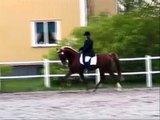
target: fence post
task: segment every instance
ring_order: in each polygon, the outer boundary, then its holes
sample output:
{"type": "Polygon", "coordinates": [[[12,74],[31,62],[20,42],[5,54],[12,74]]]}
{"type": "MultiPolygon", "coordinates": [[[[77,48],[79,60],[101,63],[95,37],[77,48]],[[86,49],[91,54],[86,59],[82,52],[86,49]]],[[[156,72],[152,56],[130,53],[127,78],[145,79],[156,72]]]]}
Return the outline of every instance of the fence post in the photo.
{"type": "Polygon", "coordinates": [[[96,86],[100,81],[100,73],[98,67],[96,70],[96,82],[95,80],[96,86]]]}
{"type": "Polygon", "coordinates": [[[50,75],[49,68],[49,63],[48,59],[44,59],[44,83],[45,87],[50,88],[50,80],[49,73],[50,75]]]}
{"type": "Polygon", "coordinates": [[[152,87],[152,67],[151,56],[147,55],[146,56],[146,62],[145,60],[146,66],[146,73],[147,71],[146,76],[146,81],[147,85],[146,83],[147,87],[152,87]]]}

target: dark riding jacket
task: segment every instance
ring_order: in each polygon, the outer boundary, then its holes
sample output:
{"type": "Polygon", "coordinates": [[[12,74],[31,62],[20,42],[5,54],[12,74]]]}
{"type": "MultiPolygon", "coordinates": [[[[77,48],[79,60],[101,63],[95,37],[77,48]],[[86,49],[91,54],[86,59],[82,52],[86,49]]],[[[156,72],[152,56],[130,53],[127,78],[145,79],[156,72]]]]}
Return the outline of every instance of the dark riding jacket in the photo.
{"type": "Polygon", "coordinates": [[[86,39],[88,40],[85,40],[83,47],[80,48],[79,51],[83,51],[82,52],[84,56],[90,56],[91,57],[95,56],[95,53],[93,49],[93,41],[89,38],[86,39]]]}

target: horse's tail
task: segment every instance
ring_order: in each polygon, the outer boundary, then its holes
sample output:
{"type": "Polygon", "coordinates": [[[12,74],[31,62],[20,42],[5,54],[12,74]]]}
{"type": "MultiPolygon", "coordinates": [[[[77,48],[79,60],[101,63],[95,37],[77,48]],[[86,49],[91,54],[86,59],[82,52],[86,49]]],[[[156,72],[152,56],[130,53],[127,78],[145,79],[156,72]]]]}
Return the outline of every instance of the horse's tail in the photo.
{"type": "Polygon", "coordinates": [[[116,53],[112,53],[111,55],[115,63],[117,70],[119,78],[121,81],[125,79],[124,78],[121,73],[121,68],[119,58],[117,54],[116,53]]]}

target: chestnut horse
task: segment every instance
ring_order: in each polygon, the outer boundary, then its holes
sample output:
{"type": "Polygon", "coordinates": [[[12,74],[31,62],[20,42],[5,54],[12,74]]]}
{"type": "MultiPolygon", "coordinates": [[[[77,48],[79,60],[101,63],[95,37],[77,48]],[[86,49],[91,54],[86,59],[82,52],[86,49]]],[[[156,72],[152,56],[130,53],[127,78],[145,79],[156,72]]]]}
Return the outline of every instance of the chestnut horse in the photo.
{"type": "MultiPolygon", "coordinates": [[[[120,63],[118,57],[115,53],[111,53],[113,54],[98,54],[97,57],[97,63],[96,65],[92,65],[90,66],[92,70],[99,68],[100,74],[100,78],[101,78],[99,82],[95,87],[94,91],[96,91],[96,90],[101,83],[105,80],[105,73],[110,73],[108,74],[112,77],[116,76],[114,74],[114,72],[116,72],[118,73],[117,82],[117,87],[121,88],[120,82],[122,79],[123,78],[121,74],[120,63]]],[[[57,51],[59,57],[63,65],[66,65],[68,60],[68,62],[69,72],[67,73],[65,77],[67,78],[72,74],[78,73],[80,77],[83,81],[86,86],[87,91],[88,90],[88,86],[87,82],[84,77],[83,72],[84,72],[84,68],[82,64],[81,65],[79,58],[80,60],[80,53],[73,49],[73,48],[65,46],[66,47],[62,47],[58,50],[57,51]]]]}

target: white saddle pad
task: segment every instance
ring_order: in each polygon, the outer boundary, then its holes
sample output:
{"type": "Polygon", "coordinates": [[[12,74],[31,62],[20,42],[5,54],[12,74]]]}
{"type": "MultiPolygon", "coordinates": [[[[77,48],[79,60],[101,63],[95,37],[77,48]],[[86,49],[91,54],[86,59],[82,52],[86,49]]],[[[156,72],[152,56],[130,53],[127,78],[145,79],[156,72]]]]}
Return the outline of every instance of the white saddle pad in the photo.
{"type": "MultiPolygon", "coordinates": [[[[85,62],[88,62],[90,59],[90,65],[96,65],[97,63],[97,56],[92,57],[88,56],[85,56],[85,62]]],[[[83,54],[81,54],[80,57],[80,62],[83,66],[84,65],[83,60],[83,54]]]]}

